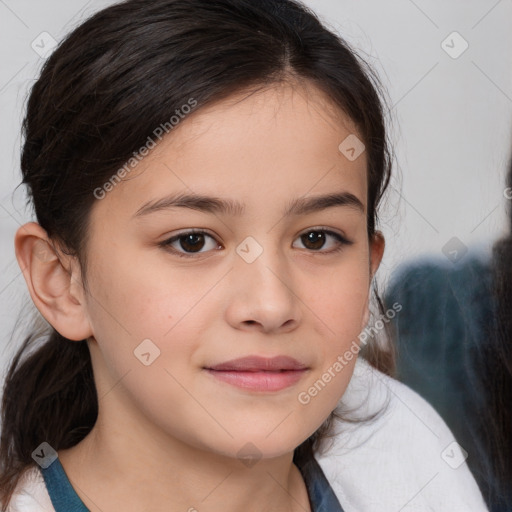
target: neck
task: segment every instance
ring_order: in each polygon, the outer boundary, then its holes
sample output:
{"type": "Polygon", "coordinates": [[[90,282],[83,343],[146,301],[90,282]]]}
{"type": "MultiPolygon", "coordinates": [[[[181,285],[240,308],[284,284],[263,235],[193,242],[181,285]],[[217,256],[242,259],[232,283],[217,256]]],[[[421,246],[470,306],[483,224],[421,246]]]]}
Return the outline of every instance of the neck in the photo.
{"type": "Polygon", "coordinates": [[[292,463],[293,453],[270,459],[264,458],[251,464],[188,445],[160,432],[144,428],[131,429],[124,423],[122,431],[115,427],[106,429],[109,422],[101,416],[101,410],[93,430],[77,445],[69,449],[59,451],[59,458],[74,489],[91,512],[107,512],[151,510],[155,512],[166,512],[170,510],[193,512],[233,512],[243,510],[265,512],[273,510],[310,512],[310,507],[306,487],[299,469],[292,463]]]}

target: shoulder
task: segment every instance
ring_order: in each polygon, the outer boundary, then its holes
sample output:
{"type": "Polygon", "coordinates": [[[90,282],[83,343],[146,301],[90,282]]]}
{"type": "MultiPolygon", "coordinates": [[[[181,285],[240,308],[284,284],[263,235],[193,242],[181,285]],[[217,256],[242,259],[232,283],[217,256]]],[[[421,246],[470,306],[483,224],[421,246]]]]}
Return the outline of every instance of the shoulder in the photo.
{"type": "Polygon", "coordinates": [[[37,466],[32,466],[24,471],[18,483],[8,506],[5,512],[55,512],[41,472],[37,466]]]}
{"type": "Polygon", "coordinates": [[[351,381],[338,407],[337,411],[355,422],[337,421],[334,426],[334,436],[324,451],[315,456],[346,512],[371,510],[392,511],[396,510],[450,512],[461,510],[468,512],[483,512],[488,510],[476,483],[466,463],[466,457],[471,455],[458,445],[451,432],[439,415],[428,403],[415,392],[403,384],[371,367],[365,360],[360,358],[357,362],[351,381]],[[373,415],[373,419],[364,421],[373,415]]]}

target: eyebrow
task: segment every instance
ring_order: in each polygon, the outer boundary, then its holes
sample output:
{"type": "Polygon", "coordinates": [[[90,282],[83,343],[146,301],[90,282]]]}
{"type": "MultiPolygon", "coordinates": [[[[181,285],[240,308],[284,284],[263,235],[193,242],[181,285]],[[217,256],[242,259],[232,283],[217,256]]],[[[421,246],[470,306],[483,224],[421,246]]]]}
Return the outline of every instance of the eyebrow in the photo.
{"type": "MultiPolygon", "coordinates": [[[[144,203],[132,217],[138,218],[155,212],[175,208],[186,208],[208,213],[216,213],[234,216],[241,216],[245,210],[245,205],[237,201],[192,193],[179,193],[144,203]]],[[[334,207],[348,207],[365,214],[365,207],[358,197],[348,192],[340,192],[331,194],[298,198],[291,201],[283,212],[283,216],[303,215],[334,207]]]]}

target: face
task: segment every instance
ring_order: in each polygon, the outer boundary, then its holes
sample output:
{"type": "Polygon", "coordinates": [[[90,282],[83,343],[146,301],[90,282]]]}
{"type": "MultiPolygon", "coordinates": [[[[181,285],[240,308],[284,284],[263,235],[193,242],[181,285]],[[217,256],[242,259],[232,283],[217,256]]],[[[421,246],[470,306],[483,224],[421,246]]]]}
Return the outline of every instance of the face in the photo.
{"type": "Polygon", "coordinates": [[[356,357],[342,365],[338,359],[352,346],[365,324],[371,273],[382,257],[368,240],[366,218],[367,200],[366,155],[350,160],[338,148],[349,135],[358,133],[349,119],[332,108],[320,92],[283,86],[227,100],[191,114],[150,152],[125,179],[94,204],[89,227],[87,288],[84,307],[92,335],[89,341],[99,394],[103,428],[117,428],[118,424],[143,426],[138,435],[161,435],[180,443],[235,458],[248,442],[265,458],[290,452],[316,430],[335,408],[351,377],[356,357]],[[198,200],[173,201],[178,194],[214,198],[198,200]],[[325,195],[340,195],[335,201],[317,201],[325,195]]]}

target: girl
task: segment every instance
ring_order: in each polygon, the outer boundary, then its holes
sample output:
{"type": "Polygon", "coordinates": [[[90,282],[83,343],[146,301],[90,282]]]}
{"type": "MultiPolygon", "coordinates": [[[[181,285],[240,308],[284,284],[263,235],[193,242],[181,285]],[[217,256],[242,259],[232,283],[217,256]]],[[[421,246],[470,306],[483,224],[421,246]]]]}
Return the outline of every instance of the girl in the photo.
{"type": "Polygon", "coordinates": [[[483,500],[465,463],[465,455],[439,416],[421,398],[391,378],[392,350],[371,340],[401,308],[398,303],[384,311],[382,303],[378,319],[368,327],[370,288],[384,251],[384,238],[377,228],[379,204],[390,179],[391,160],[376,79],[345,42],[324,27],[310,10],[294,0],[130,0],[104,9],[73,31],[49,58],[31,92],[26,113],[21,168],[38,219],[19,228],[15,240],[16,255],[33,301],[50,330],[29,335],[9,367],[3,396],[0,488],[4,510],[17,511],[310,511],[485,511],[483,500]]]}

